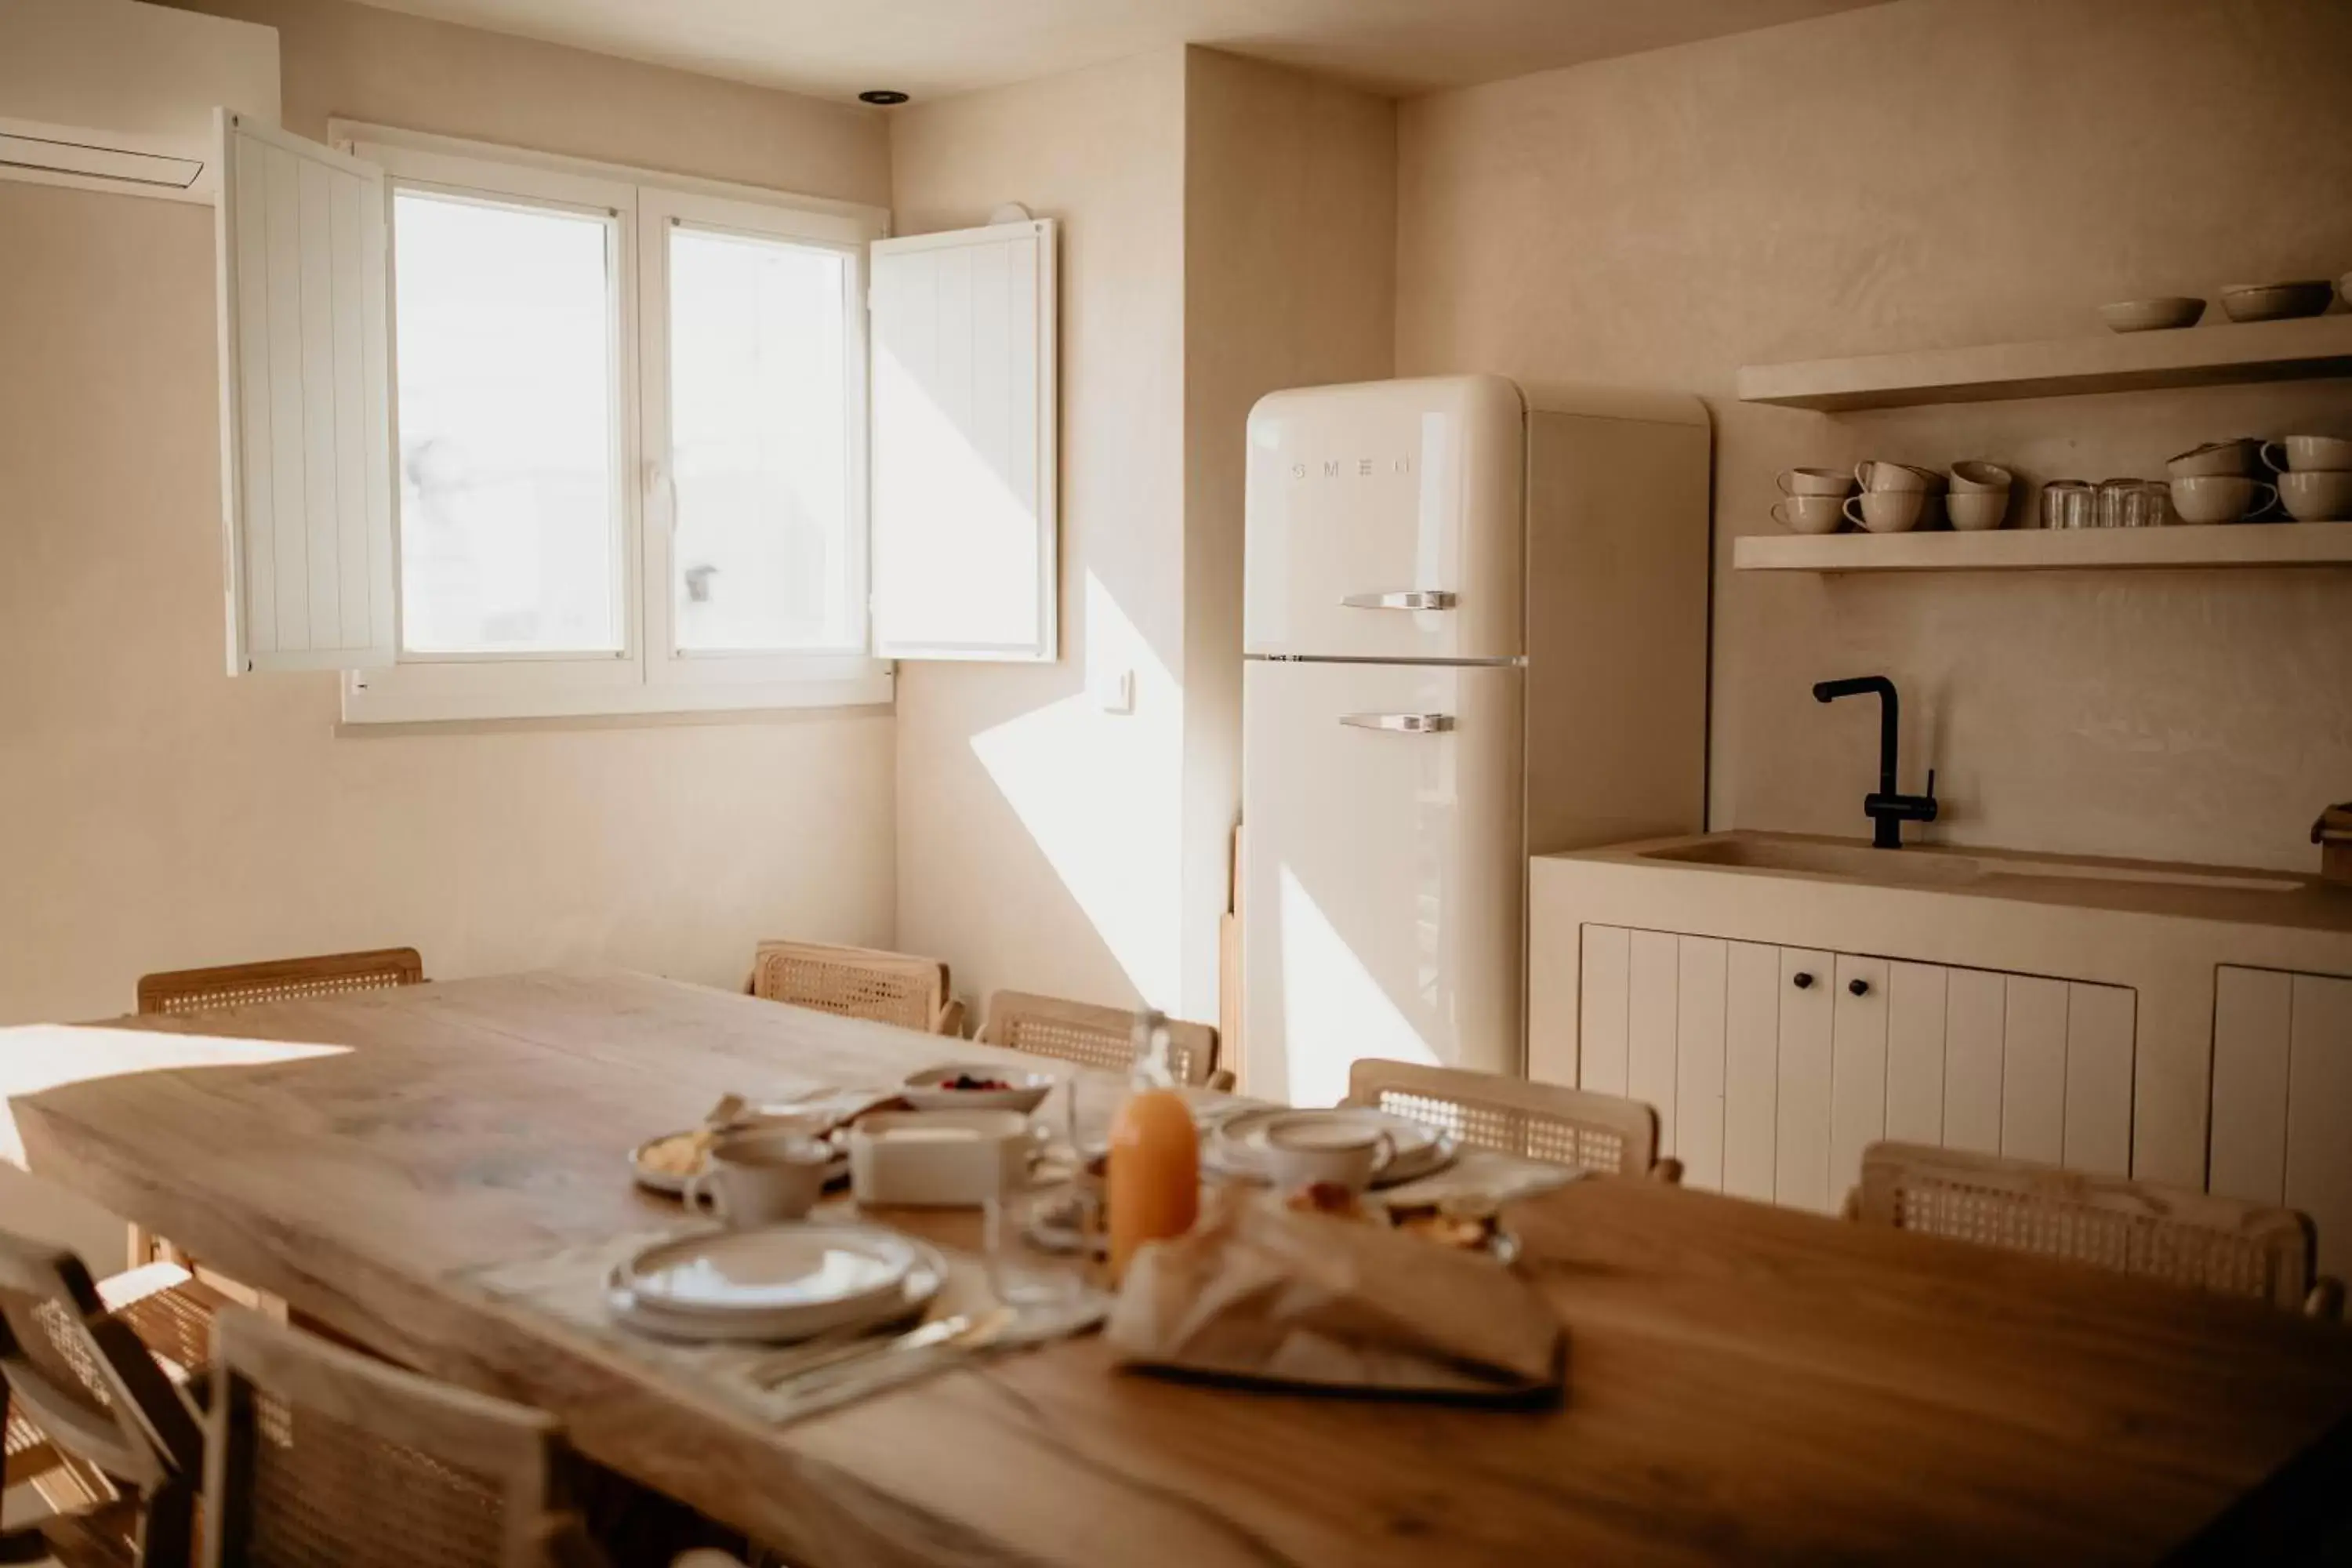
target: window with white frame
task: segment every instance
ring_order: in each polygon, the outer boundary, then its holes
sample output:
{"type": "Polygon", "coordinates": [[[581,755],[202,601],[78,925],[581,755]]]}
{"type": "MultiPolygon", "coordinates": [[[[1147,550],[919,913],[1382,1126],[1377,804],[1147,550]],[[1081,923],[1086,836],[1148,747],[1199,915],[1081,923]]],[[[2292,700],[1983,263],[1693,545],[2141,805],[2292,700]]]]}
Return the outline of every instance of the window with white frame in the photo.
{"type": "Polygon", "coordinates": [[[713,187],[351,128],[349,151],[385,172],[389,192],[389,324],[398,483],[396,662],[349,677],[347,718],[392,720],[887,700],[887,676],[866,647],[865,247],[884,231],[880,213],[713,187]]]}
{"type": "Polygon", "coordinates": [[[890,241],[879,210],[339,122],[334,150],[223,114],[224,447],[232,671],[343,668],[345,720],[370,722],[873,702],[890,698],[889,657],[1046,660],[1055,658],[1054,225],[1045,219],[890,241]],[[869,354],[888,397],[868,400],[869,354]]]}

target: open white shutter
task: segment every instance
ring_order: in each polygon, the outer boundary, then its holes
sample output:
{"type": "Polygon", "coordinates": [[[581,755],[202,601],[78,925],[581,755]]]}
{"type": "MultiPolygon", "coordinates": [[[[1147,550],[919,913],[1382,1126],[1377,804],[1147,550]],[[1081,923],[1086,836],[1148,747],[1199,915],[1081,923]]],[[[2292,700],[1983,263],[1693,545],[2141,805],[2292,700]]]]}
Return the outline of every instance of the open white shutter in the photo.
{"type": "Polygon", "coordinates": [[[876,242],[871,248],[873,626],[876,653],[900,658],[1051,661],[1057,653],[1055,223],[1046,218],[876,242]]]}
{"type": "Polygon", "coordinates": [[[222,154],[217,215],[223,399],[223,450],[230,672],[383,668],[394,661],[393,504],[385,287],[386,210],[384,174],[375,167],[237,113],[215,111],[222,154]]]}

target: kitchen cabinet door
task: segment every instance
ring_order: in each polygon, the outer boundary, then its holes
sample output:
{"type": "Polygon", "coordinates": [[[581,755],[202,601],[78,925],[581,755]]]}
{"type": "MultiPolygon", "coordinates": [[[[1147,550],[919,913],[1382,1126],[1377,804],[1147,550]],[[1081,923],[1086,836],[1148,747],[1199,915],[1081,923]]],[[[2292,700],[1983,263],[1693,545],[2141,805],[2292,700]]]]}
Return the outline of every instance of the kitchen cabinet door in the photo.
{"type": "Polygon", "coordinates": [[[2063,1162],[2068,1168],[2100,1174],[2126,1176],[2130,1170],[2136,995],[2130,988],[2069,982],[2063,1108],[2063,1162]]]}
{"type": "Polygon", "coordinates": [[[1597,1092],[1623,1095],[1626,1088],[1630,947],[1631,931],[1622,928],[1589,924],[1582,927],[1579,1035],[1578,1085],[1597,1092]]]}
{"type": "Polygon", "coordinates": [[[1779,1204],[1831,1213],[1843,1195],[1829,1190],[1832,1080],[1832,1007],[1834,960],[1829,952],[1784,948],[1780,953],[1779,1052],[1776,1106],[1775,1198],[1779,1204]]]}
{"type": "Polygon", "coordinates": [[[2000,1140],[2007,977],[1987,971],[1954,968],[1947,973],[1943,1146],[1990,1154],[2001,1152],[2000,1140]]]}
{"type": "Polygon", "coordinates": [[[2308,1215],[2317,1231],[2319,1271],[2340,1278],[2352,1265],[2352,1137],[2344,1126],[2347,1109],[2352,1106],[2352,980],[2296,973],[2291,980],[2286,1146],[2284,1167],[2285,1204],[2308,1215]]]}
{"type": "Polygon", "coordinates": [[[1836,959],[1832,1024],[1832,1077],[1829,1197],[1833,1205],[1842,1203],[1845,1194],[1858,1185],[1863,1151],[1884,1136],[1886,1100],[1887,998],[1887,961],[1840,953],[1836,959]]]}
{"type": "Polygon", "coordinates": [[[1685,1185],[1719,1192],[1723,1184],[1727,966],[1727,943],[1720,939],[1684,936],[1678,939],[1678,988],[1676,1019],[1676,1156],[1684,1163],[1685,1185]]]}
{"type": "Polygon", "coordinates": [[[1679,939],[1672,934],[1638,931],[1632,932],[1629,973],[1627,1096],[1653,1106],[1659,1119],[1661,1157],[1676,1152],[1675,1070],[1676,1019],[1679,980],[1679,939]]]}
{"type": "Polygon", "coordinates": [[[2293,977],[2286,973],[2224,965],[2217,967],[2211,1091],[2209,1187],[2214,1194],[2271,1204],[2284,1202],[2289,1081],[2290,1019],[2293,977]]]}
{"type": "Polygon", "coordinates": [[[1938,965],[1895,962],[1887,964],[1887,1033],[1885,1134],[1887,1139],[1933,1146],[1942,1144],[1948,971],[1938,965]]]}
{"type": "Polygon", "coordinates": [[[2067,982],[2019,975],[2006,975],[2001,1089],[2000,1152],[2007,1156],[2055,1164],[2063,1162],[2067,1001],[2067,982]]]}
{"type": "Polygon", "coordinates": [[[1767,1202],[1774,1198],[1780,981],[1780,950],[1766,944],[1735,942],[1727,944],[1725,1052],[1723,1191],[1730,1194],[1767,1202]]]}

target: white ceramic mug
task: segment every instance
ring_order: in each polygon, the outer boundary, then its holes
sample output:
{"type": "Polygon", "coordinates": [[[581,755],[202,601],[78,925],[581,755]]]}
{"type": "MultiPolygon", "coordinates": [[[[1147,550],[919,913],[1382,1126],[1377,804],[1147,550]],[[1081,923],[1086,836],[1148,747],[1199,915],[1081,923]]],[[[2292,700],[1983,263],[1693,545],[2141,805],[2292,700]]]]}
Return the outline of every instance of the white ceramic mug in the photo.
{"type": "Polygon", "coordinates": [[[2235,522],[2268,505],[2277,493],[2272,486],[2240,475],[2195,475],[2175,478],[2169,485],[2174,511],[2185,524],[2206,525],[2235,522]],[[2265,492],[2258,502],[2257,492],[2265,492]]]}
{"type": "Polygon", "coordinates": [[[1843,497],[1857,488],[1854,478],[1843,470],[1816,468],[1797,468],[1782,471],[1776,479],[1777,486],[1785,497],[1843,497]]]}
{"type": "Polygon", "coordinates": [[[1925,489],[1900,489],[1896,490],[1874,490],[1845,499],[1843,509],[1845,517],[1869,531],[1882,533],[1910,531],[1918,525],[1928,498],[1925,489]]]}
{"type": "Polygon", "coordinates": [[[1304,1114],[1271,1119],[1259,1132],[1263,1171],[1278,1190],[1286,1191],[1319,1183],[1341,1186],[1352,1191],[1363,1191],[1394,1161],[1394,1141],[1388,1131],[1362,1122],[1304,1114]]]}
{"type": "Polygon", "coordinates": [[[1955,496],[1976,492],[2006,492],[2013,487],[2013,473],[2004,467],[1988,461],[1972,459],[1954,463],[1951,469],[1950,489],[1955,496]]]}
{"type": "Polygon", "coordinates": [[[2253,437],[2240,437],[2208,443],[2175,456],[2167,462],[2168,476],[2175,480],[2186,478],[2251,476],[2261,443],[2253,437]]]}
{"type": "Polygon", "coordinates": [[[1944,477],[1924,468],[1884,460],[1864,460],[1856,466],[1853,476],[1865,492],[1926,492],[1940,487],[1944,477]]]}
{"type": "Polygon", "coordinates": [[[1992,490],[1956,491],[1945,499],[1948,520],[1955,530],[1968,531],[1993,530],[2001,526],[2009,507],[2011,493],[2006,489],[1992,490]]]}
{"type": "Polygon", "coordinates": [[[2352,470],[2298,469],[2279,474],[2276,482],[2278,497],[2291,516],[2299,521],[2352,521],[2352,470]]]}
{"type": "Polygon", "coordinates": [[[1770,509],[1771,518],[1792,531],[1802,534],[1823,534],[1837,531],[1843,517],[1842,497],[1824,494],[1798,494],[1786,497],[1770,509]]]}
{"type": "Polygon", "coordinates": [[[725,1134],[712,1143],[703,1169],[687,1181],[682,1195],[687,1207],[693,1212],[713,1214],[730,1228],[745,1228],[803,1218],[821,1196],[834,1152],[826,1143],[793,1131],[756,1129],[725,1134]]]}
{"type": "Polygon", "coordinates": [[[2275,473],[2352,470],[2352,439],[2315,435],[2289,436],[2282,441],[2265,442],[2259,450],[2263,463],[2275,473]]]}

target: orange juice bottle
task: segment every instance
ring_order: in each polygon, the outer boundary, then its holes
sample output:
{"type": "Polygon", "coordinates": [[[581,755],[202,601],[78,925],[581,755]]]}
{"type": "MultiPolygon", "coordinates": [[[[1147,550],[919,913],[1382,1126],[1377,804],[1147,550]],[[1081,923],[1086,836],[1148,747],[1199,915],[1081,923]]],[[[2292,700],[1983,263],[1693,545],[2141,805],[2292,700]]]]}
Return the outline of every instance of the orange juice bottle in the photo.
{"type": "Polygon", "coordinates": [[[1137,1055],[1133,1091],[1116,1114],[1109,1135],[1106,1184],[1110,1269],[1114,1284],[1122,1279],[1129,1258],[1143,1243],[1185,1234],[1196,1222],[1199,1198],[1198,1133],[1188,1106],[1177,1091],[1168,1063],[1169,1036],[1164,1017],[1155,1011],[1138,1015],[1135,1030],[1137,1055]]]}

